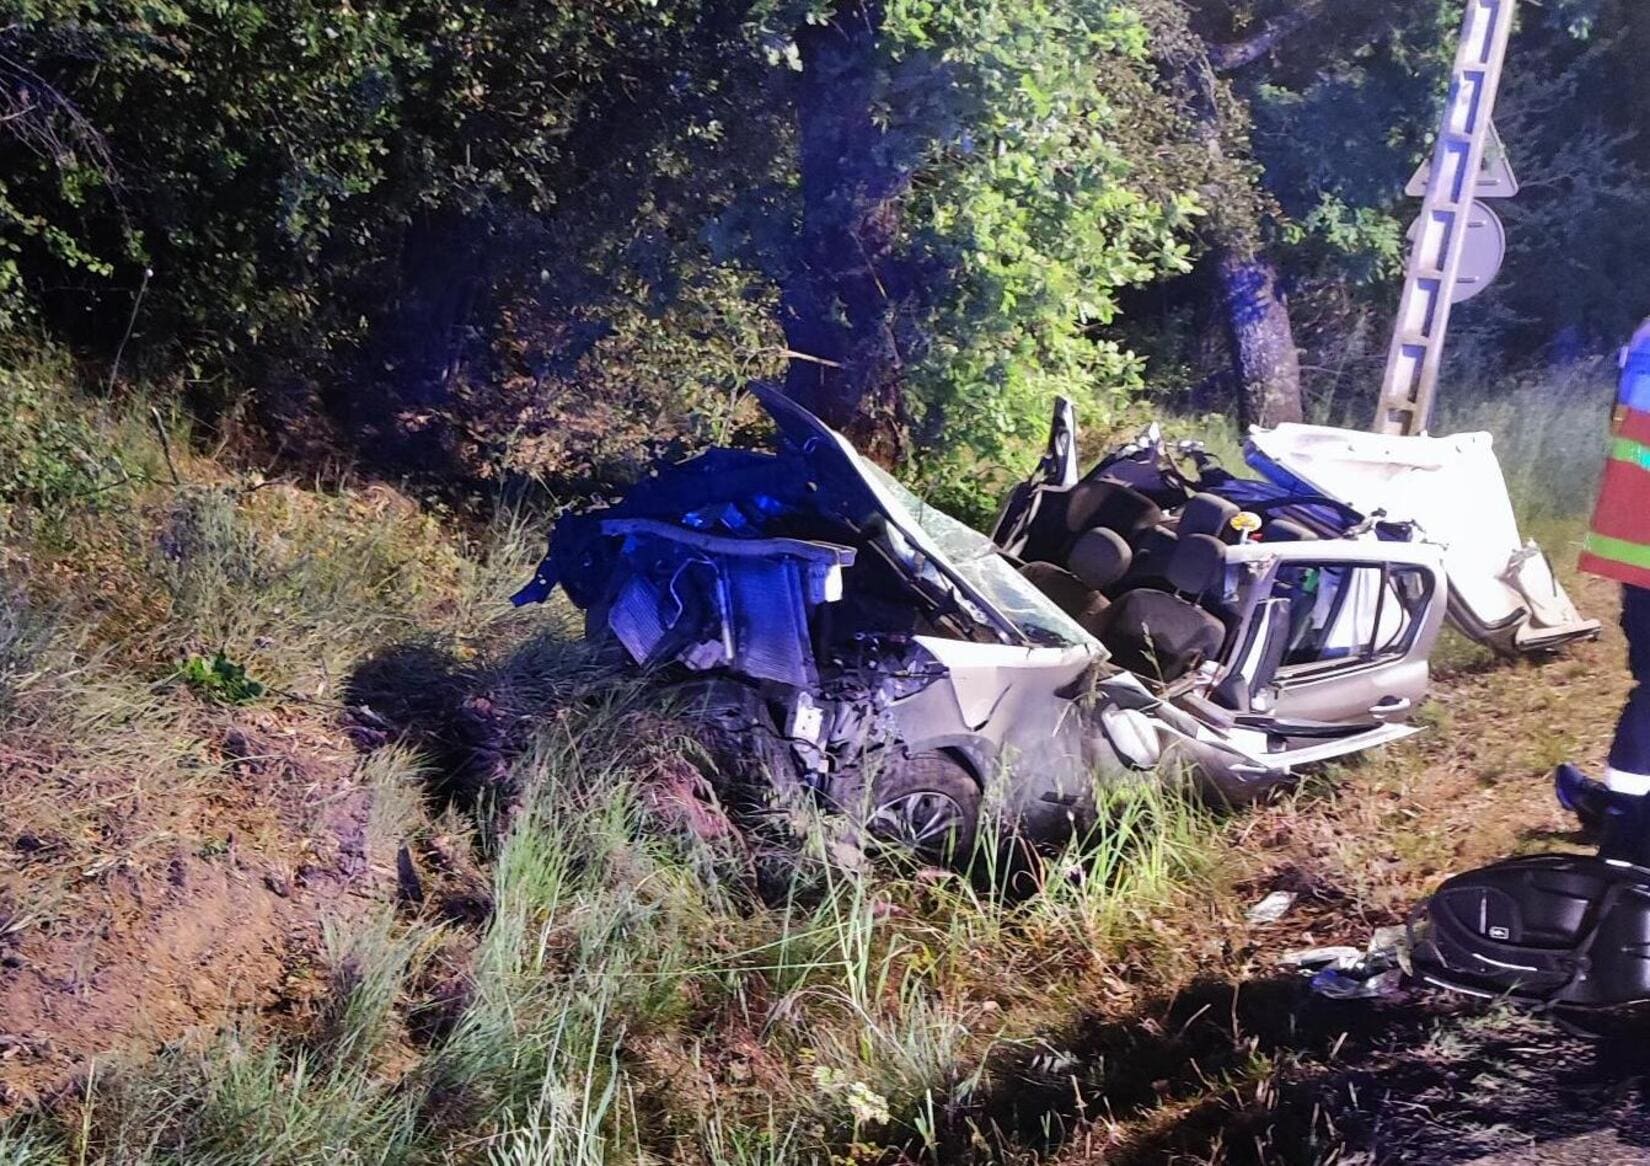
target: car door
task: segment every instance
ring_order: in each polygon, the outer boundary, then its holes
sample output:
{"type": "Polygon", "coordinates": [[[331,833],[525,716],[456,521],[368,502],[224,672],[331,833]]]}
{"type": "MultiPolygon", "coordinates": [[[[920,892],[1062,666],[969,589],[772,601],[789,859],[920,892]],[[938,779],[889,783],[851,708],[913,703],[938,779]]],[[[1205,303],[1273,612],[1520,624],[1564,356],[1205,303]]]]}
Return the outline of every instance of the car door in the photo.
{"type": "Polygon", "coordinates": [[[997,545],[1012,554],[1021,554],[1041,497],[1045,491],[1068,492],[1078,483],[1080,475],[1077,446],[1078,438],[1075,408],[1068,399],[1059,396],[1055,402],[1053,418],[1045,452],[1031,476],[1014,487],[1002,506],[992,528],[991,537],[997,545]]]}
{"type": "Polygon", "coordinates": [[[1367,539],[1309,541],[1284,545],[1261,544],[1232,548],[1233,558],[1249,560],[1261,578],[1259,609],[1268,613],[1263,658],[1269,675],[1254,676],[1250,682],[1252,725],[1267,722],[1282,735],[1290,736],[1290,725],[1374,729],[1407,721],[1426,695],[1430,678],[1429,658],[1445,618],[1448,592],[1439,548],[1426,544],[1396,543],[1367,539]]]}
{"type": "Polygon", "coordinates": [[[1583,618],[1553,573],[1545,553],[1522,536],[1490,435],[1479,432],[1439,437],[1372,434],[1328,427],[1287,424],[1251,433],[1246,453],[1251,466],[1271,481],[1294,488],[1304,486],[1368,514],[1383,512],[1389,520],[1416,524],[1427,541],[1441,545],[1450,582],[1451,613],[1464,633],[1503,654],[1539,653],[1576,639],[1596,637],[1599,621],[1583,618]]]}

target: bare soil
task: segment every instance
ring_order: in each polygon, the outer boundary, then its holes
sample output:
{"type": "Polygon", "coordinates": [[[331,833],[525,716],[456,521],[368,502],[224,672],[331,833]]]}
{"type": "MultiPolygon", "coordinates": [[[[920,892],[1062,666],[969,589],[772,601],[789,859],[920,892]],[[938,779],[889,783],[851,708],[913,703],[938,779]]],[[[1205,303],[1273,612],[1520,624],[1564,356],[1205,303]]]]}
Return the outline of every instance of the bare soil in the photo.
{"type": "Polygon", "coordinates": [[[292,729],[271,712],[237,713],[232,720],[201,710],[215,735],[204,761],[222,772],[205,801],[146,796],[116,775],[50,757],[15,758],[10,780],[33,781],[48,795],[28,802],[28,824],[14,817],[0,847],[0,924],[9,914],[14,927],[0,926],[0,1114],[69,1087],[103,1058],[124,1057],[217,1032],[230,1017],[254,1012],[274,1021],[298,1013],[319,990],[322,920],[346,920],[383,896],[387,869],[393,871],[394,854],[369,854],[367,825],[373,793],[362,786],[349,744],[292,729]],[[59,820],[92,836],[75,838],[42,826],[45,806],[68,807],[59,820]]]}

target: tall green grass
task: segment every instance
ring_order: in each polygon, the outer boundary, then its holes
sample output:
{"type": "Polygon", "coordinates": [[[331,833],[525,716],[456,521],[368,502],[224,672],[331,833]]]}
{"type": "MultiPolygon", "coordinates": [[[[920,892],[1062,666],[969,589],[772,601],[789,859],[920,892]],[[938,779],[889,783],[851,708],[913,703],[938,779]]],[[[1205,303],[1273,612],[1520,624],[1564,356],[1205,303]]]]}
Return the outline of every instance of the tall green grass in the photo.
{"type": "Polygon", "coordinates": [[[467,961],[463,1010],[445,1037],[413,1055],[399,1023],[432,950],[455,937],[442,925],[387,916],[326,933],[333,996],[305,1032],[281,1038],[243,1023],[203,1049],[172,1049],[153,1062],[112,1065],[88,1082],[80,1105],[3,1127],[10,1162],[170,1164],[372,1162],[601,1163],[660,1159],[743,1162],[805,1160],[852,1141],[922,1142],[942,1114],[969,1104],[1001,1043],[1029,1038],[1050,1013],[1013,1014],[1016,990],[995,978],[1012,967],[1034,968],[1051,956],[1095,962],[1208,871],[1208,826],[1188,802],[1152,786],[1114,799],[1097,842],[1062,854],[1039,891],[1015,903],[957,876],[931,884],[802,862],[794,894],[777,906],[761,906],[742,874],[736,849],[669,826],[648,811],[649,772],[681,745],[637,733],[655,720],[623,693],[584,714],[543,729],[516,767],[522,795],[494,864],[494,914],[467,961]],[[729,1039],[750,1041],[778,1070],[761,1086],[719,1070],[729,1039]],[[979,994],[1005,996],[1011,1007],[980,1017],[979,994]]]}
{"type": "Polygon", "coordinates": [[[1490,433],[1513,500],[1523,520],[1540,523],[1584,517],[1590,512],[1602,470],[1615,394],[1615,367],[1608,362],[1587,362],[1526,376],[1474,391],[1451,392],[1448,385],[1440,395],[1436,431],[1446,433],[1483,431],[1490,433]]]}

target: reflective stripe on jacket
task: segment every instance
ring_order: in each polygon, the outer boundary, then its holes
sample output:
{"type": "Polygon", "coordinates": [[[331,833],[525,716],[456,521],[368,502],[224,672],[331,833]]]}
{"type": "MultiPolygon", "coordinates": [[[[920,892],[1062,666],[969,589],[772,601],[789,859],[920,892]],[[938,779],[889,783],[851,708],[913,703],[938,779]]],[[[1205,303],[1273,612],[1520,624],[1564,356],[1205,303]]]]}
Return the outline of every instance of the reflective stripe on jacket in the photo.
{"type": "Polygon", "coordinates": [[[1641,328],[1629,351],[1624,365],[1598,504],[1580,562],[1581,570],[1638,587],[1650,588],[1650,329],[1641,328]]]}

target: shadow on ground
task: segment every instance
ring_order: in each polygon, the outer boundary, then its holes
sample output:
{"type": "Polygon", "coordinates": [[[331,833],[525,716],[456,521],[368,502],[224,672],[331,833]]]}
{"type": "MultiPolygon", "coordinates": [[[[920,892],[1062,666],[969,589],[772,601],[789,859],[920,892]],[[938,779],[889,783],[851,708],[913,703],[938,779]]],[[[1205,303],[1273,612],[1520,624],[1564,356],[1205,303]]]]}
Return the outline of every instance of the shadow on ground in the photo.
{"type": "Polygon", "coordinates": [[[1459,1164],[1518,1161],[1597,1161],[1597,1135],[1607,1138],[1611,1162],[1650,1162],[1650,1118],[1643,1081],[1650,1067],[1650,1020],[1625,1024],[1604,1041],[1573,1036],[1541,1017],[1430,993],[1381,1002],[1342,1002],[1316,997],[1296,978],[1242,982],[1201,982],[1120,1022],[1093,1021],[1000,1058],[989,1077],[996,1085],[947,1117],[939,1161],[989,1160],[1029,1153],[1042,1160],[1136,1166],[1165,1162],[1276,1163],[1330,1162],[1459,1164]],[[1543,1156],[1541,1146],[1587,1145],[1582,1157],[1543,1156]]]}
{"type": "Polygon", "coordinates": [[[427,791],[435,813],[451,807],[469,815],[510,806],[516,795],[508,762],[526,745],[536,724],[555,711],[598,701],[618,690],[619,680],[609,660],[553,632],[523,642],[497,660],[466,660],[426,639],[413,639],[384,648],[361,661],[347,679],[344,690],[352,739],[365,752],[394,740],[420,752],[428,767],[427,791]]]}
{"type": "MultiPolygon", "coordinates": [[[[1297,977],[1242,981],[1205,980],[1122,1019],[1090,1019],[1059,1033],[1005,1047],[986,1068],[984,1086],[929,1124],[936,1148],[918,1139],[886,1147],[886,1160],[955,1162],[1021,1160],[1137,1166],[1155,1163],[1413,1163],[1484,1166],[1508,1162],[1650,1162],[1649,1021],[1623,1025],[1601,1041],[1570,1035],[1544,1018],[1428,992],[1375,1002],[1340,1002],[1314,996],[1297,977]]],[[[468,812],[512,798],[508,763],[525,725],[559,705],[590,698],[599,665],[548,637],[483,668],[421,641],[397,645],[361,663],[346,685],[358,745],[369,749],[396,739],[419,749],[430,760],[432,804],[468,812]]],[[[1551,832],[1530,831],[1525,840],[1570,841],[1551,832]]]]}

